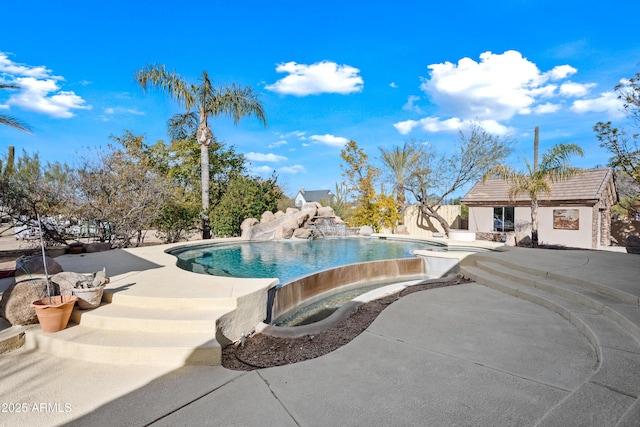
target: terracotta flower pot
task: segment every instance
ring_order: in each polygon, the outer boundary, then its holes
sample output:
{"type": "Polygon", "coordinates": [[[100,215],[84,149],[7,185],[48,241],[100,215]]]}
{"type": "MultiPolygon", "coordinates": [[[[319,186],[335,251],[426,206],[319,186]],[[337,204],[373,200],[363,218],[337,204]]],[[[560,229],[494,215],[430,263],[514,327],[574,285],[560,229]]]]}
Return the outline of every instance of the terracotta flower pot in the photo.
{"type": "Polygon", "coordinates": [[[94,288],[86,288],[88,289],[76,288],[72,289],[73,294],[78,297],[78,307],[83,310],[88,309],[93,309],[99,307],[101,303],[104,287],[98,287],[94,288]]]}
{"type": "Polygon", "coordinates": [[[31,304],[34,308],[43,332],[56,332],[66,328],[76,301],[77,297],[73,295],[69,296],[58,296],[46,297],[36,301],[31,304]]]}

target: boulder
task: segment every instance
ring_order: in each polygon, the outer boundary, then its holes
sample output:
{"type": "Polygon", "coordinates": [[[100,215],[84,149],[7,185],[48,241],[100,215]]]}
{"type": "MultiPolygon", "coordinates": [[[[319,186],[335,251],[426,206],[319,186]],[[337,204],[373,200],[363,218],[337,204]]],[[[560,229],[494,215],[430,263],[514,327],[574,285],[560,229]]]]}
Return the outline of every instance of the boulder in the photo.
{"type": "Polygon", "coordinates": [[[261,225],[262,224],[268,223],[274,220],[274,215],[273,213],[269,211],[265,211],[262,215],[260,221],[261,225]]]}
{"type": "Polygon", "coordinates": [[[38,323],[35,310],[31,305],[31,303],[47,295],[45,279],[40,278],[36,278],[15,283],[5,290],[0,301],[0,315],[13,325],[26,325],[38,323]]]}
{"type": "Polygon", "coordinates": [[[312,230],[307,228],[299,228],[293,231],[293,237],[301,239],[309,239],[312,233],[312,230]]]}
{"type": "Polygon", "coordinates": [[[625,244],[627,252],[627,253],[634,254],[640,254],[640,237],[631,235],[626,238],[625,244]]]}
{"type": "Polygon", "coordinates": [[[107,242],[91,242],[93,243],[88,243],[85,247],[86,254],[87,253],[94,253],[98,252],[107,251],[111,249],[111,243],[107,242]]]}
{"type": "Polygon", "coordinates": [[[333,209],[333,208],[326,206],[328,207],[321,207],[317,209],[317,215],[318,217],[327,218],[331,218],[335,217],[335,213],[333,209]]]}
{"type": "Polygon", "coordinates": [[[285,213],[281,211],[277,211],[274,215],[274,218],[277,219],[285,215],[285,213]]]}
{"type": "MultiPolygon", "coordinates": [[[[293,229],[289,229],[285,230],[282,230],[282,238],[285,239],[289,239],[294,236],[294,231],[293,229]]],[[[296,231],[299,229],[294,230],[296,231]]]]}
{"type": "Polygon", "coordinates": [[[285,212],[285,215],[289,215],[298,213],[300,210],[296,208],[287,208],[285,212]]]}
{"type": "MultiPolygon", "coordinates": [[[[24,279],[39,277],[41,278],[45,277],[45,272],[42,255],[34,255],[32,256],[24,256],[17,259],[16,264],[15,281],[18,282],[24,279]]],[[[52,258],[48,257],[45,257],[47,268],[47,273],[50,275],[58,273],[63,271],[62,266],[52,258]]]]}
{"type": "MultiPolygon", "coordinates": [[[[311,209],[315,209],[317,212],[317,209],[321,208],[322,206],[320,203],[316,202],[307,202],[302,206],[302,210],[311,209]]],[[[315,217],[315,214],[314,215],[315,217]]]]}
{"type": "Polygon", "coordinates": [[[60,294],[65,295],[70,295],[72,292],[72,290],[78,282],[87,283],[91,283],[93,279],[93,274],[83,274],[72,272],[61,272],[52,276],[50,279],[51,282],[57,285],[60,294]]]}
{"type": "Polygon", "coordinates": [[[260,222],[257,219],[253,218],[247,218],[241,223],[241,227],[243,238],[244,236],[244,232],[260,222]]]}
{"type": "Polygon", "coordinates": [[[374,232],[373,228],[370,226],[361,226],[359,229],[359,234],[363,236],[371,236],[374,232]]]}

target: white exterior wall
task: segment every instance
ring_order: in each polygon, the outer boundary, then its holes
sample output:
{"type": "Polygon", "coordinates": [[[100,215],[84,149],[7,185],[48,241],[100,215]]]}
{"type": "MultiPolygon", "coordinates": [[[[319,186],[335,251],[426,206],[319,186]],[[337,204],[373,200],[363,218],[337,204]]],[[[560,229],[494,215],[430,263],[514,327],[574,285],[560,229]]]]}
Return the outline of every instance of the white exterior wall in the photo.
{"type": "Polygon", "coordinates": [[[294,205],[299,208],[303,206],[306,202],[302,194],[300,193],[298,193],[295,198],[294,205]]]}
{"type": "Polygon", "coordinates": [[[480,232],[487,232],[493,230],[493,207],[469,207],[469,216],[468,227],[469,231],[480,232]]]}
{"type": "MultiPolygon", "coordinates": [[[[540,243],[562,245],[564,246],[593,249],[593,208],[584,206],[567,206],[563,207],[538,207],[538,230],[540,243]],[[579,209],[579,230],[561,230],[553,228],[553,209],[579,209]]],[[[493,232],[493,207],[469,207],[469,230],[477,232],[493,232]]],[[[515,230],[518,235],[521,233],[530,236],[531,230],[531,209],[528,205],[514,208],[514,218],[515,230]]]]}

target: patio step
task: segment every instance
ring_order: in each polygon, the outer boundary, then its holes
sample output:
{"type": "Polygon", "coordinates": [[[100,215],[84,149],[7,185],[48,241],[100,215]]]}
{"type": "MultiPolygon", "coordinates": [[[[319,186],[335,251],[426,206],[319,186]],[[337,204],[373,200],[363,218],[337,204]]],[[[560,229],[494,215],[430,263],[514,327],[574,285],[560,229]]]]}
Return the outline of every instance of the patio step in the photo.
{"type": "Polygon", "coordinates": [[[468,257],[461,265],[461,273],[478,283],[508,294],[543,306],[561,315],[583,333],[595,349],[599,363],[593,375],[549,411],[536,425],[543,426],[566,425],[570,426],[610,424],[612,420],[618,420],[622,425],[640,406],[640,310],[631,298],[618,292],[601,292],[603,287],[578,284],[573,280],[564,282],[558,274],[551,281],[544,273],[501,263],[498,257],[490,260],[479,257],[468,257]]]}
{"type": "Polygon", "coordinates": [[[218,305],[208,308],[208,298],[173,298],[173,302],[166,304],[171,298],[142,297],[124,298],[125,304],[119,304],[123,299],[107,296],[98,308],[91,310],[81,310],[76,307],[72,313],[69,325],[66,329],[53,333],[43,333],[38,325],[26,330],[26,346],[62,357],[91,362],[117,364],[149,364],[168,365],[178,367],[186,365],[221,365],[221,347],[216,339],[217,323],[218,319],[232,311],[234,307],[218,305]],[[138,306],[132,305],[133,300],[139,302],[138,306]]]}
{"type": "Polygon", "coordinates": [[[38,325],[31,328],[26,332],[26,347],[32,349],[38,349],[57,356],[90,362],[116,364],[148,364],[167,365],[178,367],[186,365],[221,365],[221,347],[215,338],[215,331],[208,333],[184,331],[177,333],[138,331],[108,330],[72,324],[65,329],[54,333],[43,333],[38,325]]]}
{"type": "Polygon", "coordinates": [[[117,304],[107,304],[103,303],[99,308],[91,310],[81,310],[76,306],[71,316],[71,322],[98,329],[129,331],[179,333],[184,331],[210,333],[215,332],[217,319],[230,311],[230,308],[220,308],[206,309],[198,308],[186,310],[124,306],[117,304]]]}

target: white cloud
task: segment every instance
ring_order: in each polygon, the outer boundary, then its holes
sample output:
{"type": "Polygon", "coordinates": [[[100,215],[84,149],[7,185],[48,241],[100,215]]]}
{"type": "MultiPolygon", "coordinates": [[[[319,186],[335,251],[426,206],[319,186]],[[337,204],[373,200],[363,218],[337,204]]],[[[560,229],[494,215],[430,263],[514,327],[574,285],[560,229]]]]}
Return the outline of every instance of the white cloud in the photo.
{"type": "Polygon", "coordinates": [[[0,52],[0,76],[4,82],[19,85],[20,89],[12,93],[4,106],[16,106],[20,108],[45,114],[55,118],[70,118],[74,116],[73,110],[82,109],[91,109],[92,107],[86,104],[85,100],[71,91],[62,91],[57,82],[64,80],[62,77],[50,75],[52,71],[43,66],[35,67],[15,63],[8,58],[7,54],[0,52]]]}
{"type": "Polygon", "coordinates": [[[394,126],[401,134],[405,135],[409,133],[414,129],[418,127],[425,131],[432,132],[440,132],[455,131],[459,129],[462,124],[461,120],[457,118],[453,118],[445,120],[441,120],[437,117],[427,117],[419,120],[408,120],[394,124],[394,126]]]}
{"type": "Polygon", "coordinates": [[[43,66],[34,67],[16,63],[10,60],[7,54],[3,52],[0,52],[0,73],[12,76],[17,76],[39,78],[47,78],[57,80],[63,80],[63,78],[59,76],[51,76],[51,70],[50,70],[43,66]]]}
{"type": "Polygon", "coordinates": [[[538,86],[534,83],[542,78],[537,66],[515,51],[508,51],[503,54],[481,53],[479,63],[467,57],[459,60],[457,65],[448,62],[427,66],[431,71],[431,79],[423,81],[421,88],[432,97],[435,102],[450,111],[452,115],[469,119],[472,118],[498,120],[508,120],[520,110],[534,105],[535,99],[530,93],[530,89],[538,86]]]}
{"type": "Polygon", "coordinates": [[[302,165],[296,164],[296,165],[285,167],[279,168],[278,171],[279,173],[288,174],[292,174],[305,173],[306,169],[302,165]]]}
{"type": "Polygon", "coordinates": [[[269,175],[273,173],[275,169],[269,166],[260,166],[258,167],[251,167],[250,170],[257,174],[262,175],[269,175]]]}
{"type": "Polygon", "coordinates": [[[360,70],[348,65],[339,65],[334,62],[325,61],[309,65],[292,62],[277,65],[276,71],[280,73],[288,73],[288,75],[271,85],[265,86],[265,89],[278,93],[298,96],[302,96],[325,93],[332,93],[347,94],[361,91],[363,86],[363,79],[358,74],[360,70]]]}
{"type": "Polygon", "coordinates": [[[577,69],[571,66],[567,65],[555,66],[552,70],[551,70],[543,74],[543,78],[545,79],[547,78],[553,80],[559,80],[564,79],[573,74],[577,73],[577,69]]]}
{"type": "Polygon", "coordinates": [[[617,96],[616,92],[604,92],[597,98],[581,100],[575,100],[570,109],[574,112],[578,113],[599,112],[607,112],[612,117],[624,117],[623,108],[623,103],[617,96]]]}
{"type": "Polygon", "coordinates": [[[560,110],[561,108],[562,107],[558,104],[547,103],[536,106],[533,111],[537,114],[545,114],[554,113],[560,110]]]}
{"type": "Polygon", "coordinates": [[[328,134],[323,135],[314,135],[309,138],[317,143],[318,143],[334,147],[341,148],[349,141],[343,137],[338,137],[328,134]]]}
{"type": "Polygon", "coordinates": [[[399,86],[394,82],[392,82],[388,85],[393,88],[398,88],[399,86]]]}
{"type": "MultiPolygon", "coordinates": [[[[395,123],[394,126],[400,134],[405,135],[417,128],[427,132],[437,133],[438,132],[457,132],[463,125],[472,123],[456,117],[442,120],[438,117],[427,117],[419,120],[411,120],[395,123]]],[[[511,129],[493,120],[484,120],[480,121],[472,121],[480,125],[489,132],[498,135],[503,135],[511,132],[511,129]]]]}
{"type": "Polygon", "coordinates": [[[277,155],[272,153],[267,154],[252,152],[248,152],[245,156],[249,161],[260,162],[270,162],[275,163],[285,161],[288,159],[286,157],[277,155]]]}
{"type": "Polygon", "coordinates": [[[127,115],[127,114],[143,116],[146,113],[133,108],[119,107],[108,107],[103,109],[103,113],[100,117],[101,120],[105,122],[109,121],[115,117],[113,116],[120,115],[127,115]]]}
{"type": "Polygon", "coordinates": [[[418,107],[415,103],[421,99],[420,97],[413,95],[409,95],[411,96],[408,96],[406,104],[401,108],[406,111],[410,111],[415,112],[420,114],[423,112],[422,111],[419,106],[418,107]]]}
{"type": "Polygon", "coordinates": [[[559,90],[561,95],[565,96],[574,97],[580,97],[584,96],[588,94],[590,88],[596,86],[594,83],[585,84],[581,84],[572,82],[566,82],[561,85],[559,90]]]}
{"type": "Polygon", "coordinates": [[[284,145],[286,145],[289,143],[285,140],[283,139],[278,141],[277,141],[267,145],[267,148],[277,148],[284,145]]]}
{"type": "MultiPolygon", "coordinates": [[[[400,134],[406,134],[417,128],[432,132],[444,132],[459,128],[461,123],[471,121],[485,123],[498,133],[503,134],[511,131],[504,123],[517,115],[546,114],[560,111],[563,107],[563,103],[553,101],[561,97],[580,97],[587,94],[593,83],[581,84],[563,80],[577,73],[577,69],[569,65],[559,65],[546,72],[542,72],[534,63],[523,57],[520,52],[510,50],[498,55],[488,51],[480,54],[478,62],[470,58],[462,58],[456,63],[446,62],[428,65],[430,76],[422,79],[420,89],[429,96],[431,103],[439,107],[442,115],[450,118],[426,117],[417,121],[412,120],[402,121],[394,124],[400,134]]],[[[403,109],[409,110],[415,106],[410,97],[403,109]]]]}

